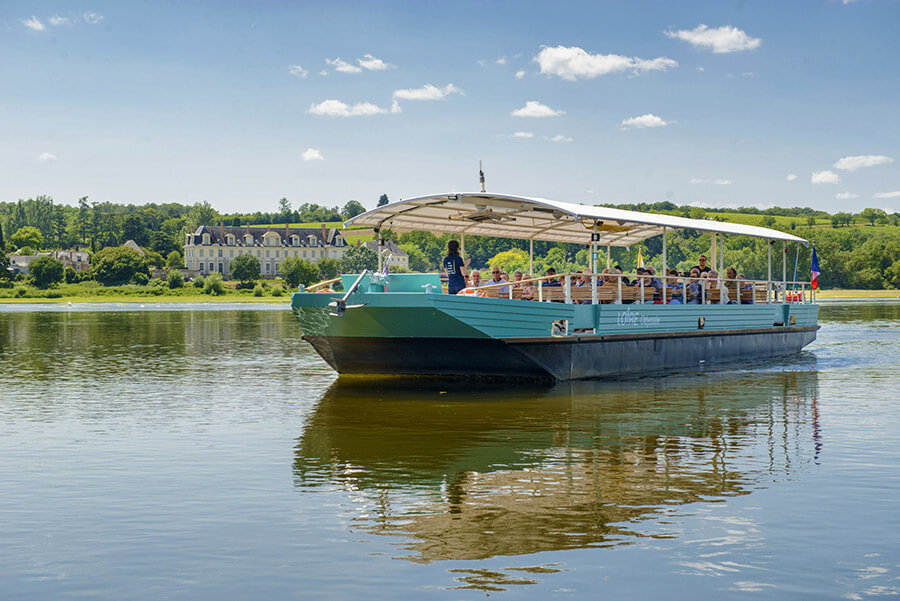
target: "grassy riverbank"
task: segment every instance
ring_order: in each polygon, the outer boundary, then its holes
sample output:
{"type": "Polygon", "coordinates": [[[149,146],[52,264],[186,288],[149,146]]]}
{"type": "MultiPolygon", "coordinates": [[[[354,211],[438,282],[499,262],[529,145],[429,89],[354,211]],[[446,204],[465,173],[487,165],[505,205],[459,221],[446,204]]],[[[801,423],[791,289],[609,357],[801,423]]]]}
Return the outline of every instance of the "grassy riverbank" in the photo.
{"type": "Polygon", "coordinates": [[[141,286],[132,284],[119,286],[102,286],[94,282],[85,282],[74,284],[63,284],[44,290],[27,285],[19,284],[12,288],[0,289],[0,303],[52,303],[132,302],[141,303],[152,302],[199,303],[222,302],[259,303],[289,303],[289,292],[280,284],[271,285],[267,283],[259,286],[257,290],[247,289],[239,290],[227,284],[220,294],[206,294],[203,289],[189,285],[181,288],[170,289],[166,286],[154,285],[141,286]]]}

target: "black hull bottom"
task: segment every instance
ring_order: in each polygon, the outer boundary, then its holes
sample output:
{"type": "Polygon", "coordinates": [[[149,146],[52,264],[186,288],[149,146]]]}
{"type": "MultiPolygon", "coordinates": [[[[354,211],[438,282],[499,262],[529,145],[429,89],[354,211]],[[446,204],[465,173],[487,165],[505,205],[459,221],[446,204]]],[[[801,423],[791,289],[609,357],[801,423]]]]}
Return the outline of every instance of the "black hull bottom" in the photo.
{"type": "Polygon", "coordinates": [[[521,339],[380,338],[304,336],[329,365],[341,374],[437,375],[443,376],[515,378],[562,380],[633,377],[715,365],[722,366],[794,354],[816,339],[817,326],[680,333],[521,339]]]}

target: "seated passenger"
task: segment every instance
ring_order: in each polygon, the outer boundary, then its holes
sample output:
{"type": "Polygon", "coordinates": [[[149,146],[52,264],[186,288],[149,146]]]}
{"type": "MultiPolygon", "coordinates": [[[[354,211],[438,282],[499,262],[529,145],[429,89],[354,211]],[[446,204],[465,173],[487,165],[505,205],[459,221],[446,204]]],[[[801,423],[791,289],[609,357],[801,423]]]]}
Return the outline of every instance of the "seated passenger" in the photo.
{"type": "Polygon", "coordinates": [[[675,269],[670,269],[666,281],[667,288],[671,290],[671,296],[669,302],[671,304],[683,304],[684,297],[683,295],[684,285],[679,279],[679,272],[675,269]]]}
{"type": "Polygon", "coordinates": [[[477,288],[484,285],[481,279],[479,270],[473,270],[470,277],[469,288],[477,288]]]}
{"type": "MultiPolygon", "coordinates": [[[[503,283],[505,281],[508,282],[508,278],[505,280],[503,279],[501,270],[497,267],[492,267],[492,279],[487,281],[483,286],[492,286],[503,283]]],[[[498,290],[498,295],[502,297],[509,297],[509,286],[495,286],[495,289],[498,290]]]]}
{"type": "Polygon", "coordinates": [[[740,299],[742,304],[754,304],[754,296],[753,289],[754,291],[753,283],[747,281],[743,273],[736,275],[738,287],[741,292],[740,299]]]}
{"type": "Polygon", "coordinates": [[[701,304],[701,292],[700,273],[698,268],[692,268],[690,272],[690,276],[686,283],[687,297],[687,304],[701,304]]]}
{"type": "Polygon", "coordinates": [[[522,288],[522,284],[518,283],[523,279],[523,274],[520,270],[516,270],[513,275],[513,279],[514,283],[513,287],[516,288],[522,288]]]}
{"type": "Polygon", "coordinates": [[[740,288],[737,279],[737,271],[733,268],[729,267],[726,271],[726,278],[723,282],[723,285],[728,293],[728,304],[738,304],[740,301],[740,288]]]}
{"type": "MultiPolygon", "coordinates": [[[[521,296],[522,300],[534,300],[536,296],[537,292],[536,288],[533,281],[528,281],[523,284],[519,284],[523,287],[521,296]]],[[[531,280],[532,278],[531,274],[524,274],[523,280],[531,280]]]]}
{"type": "MultiPolygon", "coordinates": [[[[560,287],[563,285],[555,277],[548,280],[544,280],[541,285],[544,287],[560,287]]],[[[547,269],[545,276],[556,276],[556,270],[552,267],[547,269]]]]}

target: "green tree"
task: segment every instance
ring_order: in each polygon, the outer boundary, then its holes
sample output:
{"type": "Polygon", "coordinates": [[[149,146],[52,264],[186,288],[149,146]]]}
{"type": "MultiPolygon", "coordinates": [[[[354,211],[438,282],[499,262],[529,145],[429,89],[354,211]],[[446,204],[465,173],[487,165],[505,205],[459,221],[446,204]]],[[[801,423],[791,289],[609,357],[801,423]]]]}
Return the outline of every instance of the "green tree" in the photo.
{"type": "Polygon", "coordinates": [[[361,246],[352,248],[345,252],[344,256],[341,261],[341,273],[360,273],[364,269],[368,269],[371,271],[377,270],[378,260],[377,254],[366,246],[361,246]]]}
{"type": "Polygon", "coordinates": [[[213,225],[220,220],[220,215],[207,201],[193,205],[188,213],[187,222],[189,229],[193,230],[202,225],[213,225]]]}
{"type": "Polygon", "coordinates": [[[400,248],[408,255],[408,261],[409,267],[412,271],[423,272],[427,271],[431,268],[431,264],[427,256],[419,246],[412,242],[398,244],[400,248]]]}
{"type": "Polygon", "coordinates": [[[386,194],[382,194],[379,198],[377,205],[378,207],[383,206],[390,203],[387,195],[386,194]]]}
{"type": "Polygon", "coordinates": [[[252,281],[257,279],[260,274],[260,265],[259,261],[255,256],[248,254],[241,254],[231,261],[229,265],[229,270],[232,277],[239,280],[243,283],[252,281]]]}
{"type": "Polygon", "coordinates": [[[64,280],[64,268],[62,262],[52,257],[46,256],[42,256],[33,260],[29,265],[29,273],[33,277],[35,286],[44,289],[49,287],[54,284],[58,284],[64,280]]]}
{"type": "Polygon", "coordinates": [[[9,271],[10,261],[5,252],[0,249],[0,280],[7,279],[11,276],[11,272],[9,271]]]}
{"type": "Polygon", "coordinates": [[[332,257],[320,258],[316,264],[318,277],[321,280],[333,279],[339,275],[341,265],[340,260],[332,257]]]}
{"type": "Polygon", "coordinates": [[[287,198],[284,197],[279,200],[279,221],[285,223],[290,223],[292,215],[292,210],[291,205],[287,198]]]}
{"type": "Polygon", "coordinates": [[[29,247],[33,249],[38,249],[43,248],[44,238],[40,231],[36,228],[32,226],[23,226],[10,236],[10,240],[16,248],[29,247]]]}
{"type": "Polygon", "coordinates": [[[503,271],[511,275],[517,270],[527,273],[529,266],[529,254],[523,250],[519,249],[513,249],[498,253],[489,259],[487,266],[494,267],[498,267],[503,271]]]}
{"type": "Polygon", "coordinates": [[[341,212],[342,217],[346,220],[348,220],[357,215],[361,214],[365,212],[365,208],[359,201],[355,200],[349,200],[344,206],[341,212]]]}
{"type": "Polygon", "coordinates": [[[106,247],[95,253],[92,259],[92,267],[95,279],[102,284],[108,286],[125,284],[132,280],[137,273],[149,275],[145,258],[139,253],[129,248],[121,247],[106,247]]]}
{"type": "Polygon", "coordinates": [[[133,213],[125,216],[123,224],[122,236],[127,240],[132,240],[141,247],[147,247],[150,243],[150,234],[147,230],[146,224],[139,213],[133,213]]]}
{"type": "Polygon", "coordinates": [[[180,269],[185,267],[184,262],[181,254],[177,250],[173,250],[167,255],[166,262],[166,267],[169,269],[180,269]]]}
{"type": "Polygon", "coordinates": [[[3,233],[3,227],[1,222],[0,224],[0,254],[5,254],[6,250],[4,238],[3,233]]]}
{"type": "Polygon", "coordinates": [[[289,257],[279,265],[278,270],[290,287],[293,288],[301,284],[306,286],[316,282],[318,278],[318,267],[313,263],[305,259],[297,257],[289,257]]]}
{"type": "Polygon", "coordinates": [[[864,208],[859,214],[860,218],[866,221],[869,221],[871,226],[874,226],[876,221],[886,219],[887,215],[885,211],[881,209],[871,208],[864,208]]]}

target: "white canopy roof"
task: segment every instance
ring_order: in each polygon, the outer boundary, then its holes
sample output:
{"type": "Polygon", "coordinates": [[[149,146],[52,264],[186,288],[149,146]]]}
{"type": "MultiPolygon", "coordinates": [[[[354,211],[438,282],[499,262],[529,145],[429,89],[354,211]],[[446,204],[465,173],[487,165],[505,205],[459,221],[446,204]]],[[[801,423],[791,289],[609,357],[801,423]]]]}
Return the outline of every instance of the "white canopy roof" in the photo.
{"type": "Polygon", "coordinates": [[[658,214],[576,204],[545,199],[486,193],[457,193],[415,197],[381,206],[348,220],[344,226],[368,226],[401,232],[421,230],[437,234],[448,233],[588,244],[596,222],[600,245],[628,246],[663,233],[664,229],[689,229],[733,235],[742,235],[807,244],[806,240],[787,233],[762,227],[707,220],[692,219],[658,214]]]}

